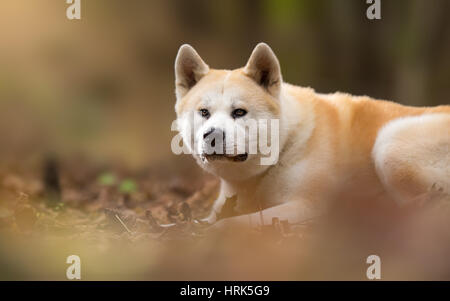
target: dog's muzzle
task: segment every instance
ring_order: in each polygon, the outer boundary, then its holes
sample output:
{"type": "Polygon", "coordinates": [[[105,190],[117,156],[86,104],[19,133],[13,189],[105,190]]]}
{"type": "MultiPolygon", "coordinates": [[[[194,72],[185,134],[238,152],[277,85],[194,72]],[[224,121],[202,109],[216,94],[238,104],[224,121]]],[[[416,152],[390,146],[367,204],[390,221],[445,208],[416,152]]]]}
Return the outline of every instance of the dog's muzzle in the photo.
{"type": "Polygon", "coordinates": [[[241,162],[245,161],[248,157],[248,153],[233,155],[235,154],[226,154],[226,150],[225,146],[226,138],[225,132],[221,129],[215,128],[214,127],[207,130],[203,135],[203,140],[204,146],[202,156],[201,154],[202,159],[205,159],[209,161],[220,160],[228,160],[234,162],[241,162]]]}

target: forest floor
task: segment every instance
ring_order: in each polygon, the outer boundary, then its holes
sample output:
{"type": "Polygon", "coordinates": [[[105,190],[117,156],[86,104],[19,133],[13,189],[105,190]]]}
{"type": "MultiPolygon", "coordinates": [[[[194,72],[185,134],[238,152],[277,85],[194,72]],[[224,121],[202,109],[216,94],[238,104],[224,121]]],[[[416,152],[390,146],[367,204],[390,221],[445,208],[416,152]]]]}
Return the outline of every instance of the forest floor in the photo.
{"type": "Polygon", "coordinates": [[[391,264],[384,268],[390,278],[445,277],[449,276],[446,264],[442,265],[441,258],[450,247],[448,231],[441,230],[448,225],[448,219],[423,226],[425,218],[410,215],[397,230],[390,229],[388,221],[377,231],[356,233],[351,224],[341,224],[325,227],[320,219],[312,220],[296,226],[277,223],[256,229],[232,229],[211,233],[197,220],[207,215],[218,192],[218,179],[204,173],[189,160],[155,166],[144,170],[130,171],[123,167],[94,163],[82,158],[59,160],[50,157],[42,161],[39,168],[29,169],[19,165],[3,167],[0,171],[0,274],[0,279],[64,280],[67,266],[66,259],[71,254],[79,255],[83,263],[83,280],[206,280],[210,279],[245,280],[352,279],[365,279],[367,263],[364,258],[373,253],[383,253],[384,261],[391,264]],[[411,267],[410,262],[425,259],[429,256],[434,257],[431,261],[411,267]],[[429,267],[440,267],[431,272],[429,267]],[[434,244],[440,242],[438,250],[434,244]],[[417,220],[422,221],[418,227],[417,220]]]}
{"type": "MultiPolygon", "coordinates": [[[[203,172],[189,160],[157,166],[144,170],[130,171],[123,167],[97,164],[83,158],[74,158],[67,160],[59,160],[49,157],[33,170],[20,165],[4,167],[0,173],[0,250],[3,254],[0,265],[12,273],[0,275],[4,279],[59,279],[65,275],[61,271],[65,262],[59,258],[78,252],[93,264],[85,269],[88,279],[203,279],[212,275],[219,278],[235,275],[224,267],[223,256],[216,254],[217,244],[241,246],[251,238],[255,243],[245,248],[247,254],[233,254],[234,250],[228,249],[227,257],[238,265],[250,258],[254,258],[253,250],[267,241],[276,241],[276,245],[287,243],[298,243],[304,239],[302,230],[306,225],[291,230],[276,224],[237,235],[233,232],[210,235],[206,234],[207,226],[197,220],[207,215],[218,193],[219,180],[203,172]],[[44,256],[49,264],[48,269],[43,269],[27,258],[40,258],[44,256]],[[216,260],[217,265],[223,267],[201,274],[202,270],[208,269],[208,262],[216,260]],[[111,272],[111,262],[116,262],[121,255],[126,256],[120,259],[124,265],[115,266],[111,272]],[[22,269],[11,266],[11,262],[16,262],[22,269]],[[134,267],[135,273],[129,273],[130,266],[134,267]]],[[[241,279],[257,276],[262,279],[267,278],[250,267],[247,272],[233,276],[241,279]]]]}

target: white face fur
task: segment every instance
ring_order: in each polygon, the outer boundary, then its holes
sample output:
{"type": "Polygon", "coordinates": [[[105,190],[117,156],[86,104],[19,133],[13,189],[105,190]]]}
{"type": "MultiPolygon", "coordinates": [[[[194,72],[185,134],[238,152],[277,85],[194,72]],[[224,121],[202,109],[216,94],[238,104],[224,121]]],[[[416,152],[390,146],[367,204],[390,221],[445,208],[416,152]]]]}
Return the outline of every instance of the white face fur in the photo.
{"type": "Polygon", "coordinates": [[[281,76],[278,61],[269,47],[265,44],[259,44],[253,52],[245,68],[234,70],[211,70],[203,61],[191,46],[183,45],[179,50],[175,64],[177,102],[175,107],[177,114],[177,127],[183,138],[183,142],[197,160],[198,164],[208,171],[230,181],[239,181],[263,172],[270,165],[263,160],[269,156],[272,160],[270,164],[275,163],[278,158],[279,145],[278,139],[280,103],[278,98],[281,85],[281,76]]]}

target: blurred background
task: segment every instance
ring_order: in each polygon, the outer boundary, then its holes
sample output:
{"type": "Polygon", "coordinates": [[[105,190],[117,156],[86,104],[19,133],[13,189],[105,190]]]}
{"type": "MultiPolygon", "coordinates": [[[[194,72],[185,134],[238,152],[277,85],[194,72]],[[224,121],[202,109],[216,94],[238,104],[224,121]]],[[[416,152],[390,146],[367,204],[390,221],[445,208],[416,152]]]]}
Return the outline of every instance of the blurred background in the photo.
{"type": "Polygon", "coordinates": [[[175,158],[170,149],[170,141],[174,134],[169,128],[174,118],[174,87],[173,64],[179,46],[184,43],[192,44],[211,67],[231,69],[243,66],[255,45],[261,41],[267,42],[279,57],[285,81],[302,86],[309,86],[322,93],[340,91],[392,100],[409,105],[432,105],[449,103],[450,53],[450,2],[446,0],[381,1],[381,20],[368,20],[366,16],[367,4],[362,0],[333,1],[321,0],[201,1],[81,0],[81,20],[67,20],[66,15],[67,4],[62,0],[13,0],[0,2],[0,159],[3,163],[18,159],[22,161],[42,153],[72,154],[83,153],[94,159],[119,160],[132,167],[175,158]]]}
{"type": "Polygon", "coordinates": [[[155,280],[178,279],[288,280],[299,279],[365,279],[367,254],[380,254],[383,259],[384,279],[450,279],[448,214],[439,219],[435,213],[419,218],[407,218],[395,230],[387,220],[398,221],[394,213],[387,214],[372,234],[360,230],[361,226],[334,224],[322,235],[320,226],[300,225],[300,234],[278,235],[247,234],[235,231],[224,237],[215,236],[203,241],[192,228],[192,218],[205,217],[217,194],[218,180],[200,172],[190,156],[174,156],[169,145],[175,133],[169,129],[175,117],[174,62],[178,47],[184,43],[192,44],[211,68],[242,68],[257,43],[263,41],[269,44],[278,56],[285,81],[314,89],[321,93],[345,92],[417,106],[450,104],[450,0],[381,0],[381,20],[368,20],[366,0],[233,0],[219,1],[197,0],[81,0],[81,20],[67,20],[65,0],[1,0],[0,5],[0,279],[65,280],[66,256],[79,253],[84,263],[85,279],[151,279],[155,280]],[[177,231],[165,232],[155,226],[155,221],[177,223],[177,231]]]}

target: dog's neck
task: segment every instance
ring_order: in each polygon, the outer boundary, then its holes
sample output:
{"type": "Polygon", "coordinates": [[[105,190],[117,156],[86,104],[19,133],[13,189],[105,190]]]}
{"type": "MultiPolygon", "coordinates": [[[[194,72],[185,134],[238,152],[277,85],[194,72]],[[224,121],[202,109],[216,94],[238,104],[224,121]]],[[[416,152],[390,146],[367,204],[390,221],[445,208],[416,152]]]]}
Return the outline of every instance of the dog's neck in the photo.
{"type": "Polygon", "coordinates": [[[246,179],[237,181],[226,181],[229,188],[229,196],[238,194],[238,204],[237,209],[243,213],[255,210],[264,209],[267,204],[263,201],[264,195],[259,195],[260,185],[264,177],[273,172],[277,172],[276,169],[280,166],[290,164],[291,159],[301,154],[300,150],[306,146],[314,128],[314,108],[311,101],[315,96],[313,90],[292,86],[288,84],[283,84],[279,98],[280,102],[279,139],[279,155],[278,162],[274,165],[270,165],[262,172],[256,175],[246,179]],[[297,141],[291,144],[290,141],[297,141]],[[292,137],[297,135],[297,139],[292,137]]]}
{"type": "Polygon", "coordinates": [[[297,156],[301,155],[301,150],[307,145],[315,127],[315,118],[316,120],[314,104],[316,97],[315,90],[308,88],[304,88],[283,83],[280,95],[280,107],[281,111],[280,116],[283,116],[280,120],[280,135],[279,139],[280,143],[280,149],[279,162],[288,164],[289,158],[293,156],[297,156]],[[298,136],[294,139],[292,137],[294,136],[298,136]],[[294,141],[296,143],[288,143],[294,141]]]}

